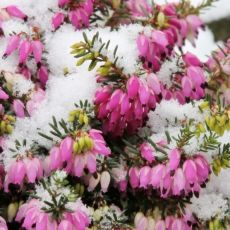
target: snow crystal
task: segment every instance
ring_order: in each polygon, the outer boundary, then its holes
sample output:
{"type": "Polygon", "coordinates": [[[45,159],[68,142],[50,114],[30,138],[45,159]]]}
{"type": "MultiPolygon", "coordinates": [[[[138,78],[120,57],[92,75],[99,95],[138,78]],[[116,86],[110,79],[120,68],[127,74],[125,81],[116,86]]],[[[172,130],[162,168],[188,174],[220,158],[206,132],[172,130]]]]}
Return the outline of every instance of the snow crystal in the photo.
{"type": "Polygon", "coordinates": [[[197,216],[200,219],[204,220],[208,220],[212,218],[213,217],[221,218],[222,219],[227,214],[225,213],[228,209],[228,205],[227,200],[226,200],[221,196],[223,195],[217,194],[212,193],[210,194],[203,194],[198,198],[192,198],[192,202],[191,206],[192,210],[197,216]]]}
{"type": "Polygon", "coordinates": [[[230,179],[229,181],[230,175],[230,169],[222,169],[219,175],[217,176],[216,176],[213,174],[211,175],[209,183],[207,185],[206,191],[210,193],[213,192],[217,193],[221,193],[223,196],[224,197],[229,199],[230,197],[230,179]]]}
{"type": "Polygon", "coordinates": [[[197,122],[202,121],[204,120],[203,116],[200,112],[198,107],[200,103],[201,102],[195,102],[194,106],[190,103],[183,105],[179,104],[177,100],[172,100],[168,101],[166,100],[162,100],[160,104],[157,104],[155,111],[149,113],[149,120],[147,124],[147,125],[151,127],[152,132],[163,132],[165,131],[165,127],[170,126],[175,126],[187,119],[193,119],[197,121],[197,122]]]}
{"type": "Polygon", "coordinates": [[[159,80],[169,88],[172,86],[172,81],[171,76],[172,74],[177,72],[181,70],[180,69],[178,66],[180,66],[180,58],[178,61],[178,57],[175,57],[170,60],[166,60],[162,65],[161,68],[156,74],[159,80]]]}
{"type": "Polygon", "coordinates": [[[14,80],[13,90],[13,94],[21,97],[22,96],[28,94],[33,88],[34,90],[34,83],[30,80],[25,79],[23,76],[19,76],[21,77],[16,77],[14,80]]]}
{"type": "Polygon", "coordinates": [[[21,21],[13,19],[6,21],[3,23],[3,29],[2,27],[5,36],[8,37],[14,33],[18,34],[19,33],[23,32],[29,34],[30,32],[29,28],[26,24],[21,21]]]}

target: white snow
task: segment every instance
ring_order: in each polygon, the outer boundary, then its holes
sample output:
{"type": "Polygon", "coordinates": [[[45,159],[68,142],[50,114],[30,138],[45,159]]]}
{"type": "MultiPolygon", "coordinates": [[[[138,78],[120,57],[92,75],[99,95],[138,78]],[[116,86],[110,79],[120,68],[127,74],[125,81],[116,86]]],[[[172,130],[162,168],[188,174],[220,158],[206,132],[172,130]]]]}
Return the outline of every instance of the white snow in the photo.
{"type": "Polygon", "coordinates": [[[228,204],[227,200],[222,197],[222,195],[213,193],[209,193],[211,194],[201,194],[199,198],[193,198],[192,200],[192,204],[191,206],[192,210],[198,217],[199,218],[203,220],[208,220],[213,217],[218,217],[216,218],[221,219],[225,216],[228,209],[228,204]]]}

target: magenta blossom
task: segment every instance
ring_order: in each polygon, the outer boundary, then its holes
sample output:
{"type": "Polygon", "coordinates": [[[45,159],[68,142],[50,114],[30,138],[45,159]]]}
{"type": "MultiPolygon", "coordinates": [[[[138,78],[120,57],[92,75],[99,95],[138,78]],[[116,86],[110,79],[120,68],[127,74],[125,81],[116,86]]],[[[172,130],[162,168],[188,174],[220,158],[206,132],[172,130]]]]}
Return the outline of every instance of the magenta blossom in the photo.
{"type": "Polygon", "coordinates": [[[13,106],[14,112],[15,112],[17,117],[24,118],[25,116],[25,106],[21,100],[17,99],[16,98],[13,102],[13,106]]]}
{"type": "Polygon", "coordinates": [[[5,220],[0,216],[0,230],[8,230],[8,228],[5,220]]]}
{"type": "Polygon", "coordinates": [[[25,14],[16,6],[12,5],[7,7],[6,6],[6,10],[7,12],[10,16],[22,19],[25,21],[26,21],[28,17],[27,18],[26,14],[25,14]]]}
{"type": "Polygon", "coordinates": [[[151,7],[146,0],[128,0],[127,3],[126,3],[130,11],[133,16],[146,16],[146,13],[151,13],[152,10],[151,7]]]}
{"type": "Polygon", "coordinates": [[[64,8],[65,12],[56,12],[52,19],[52,26],[54,30],[58,29],[64,21],[68,18],[69,19],[65,21],[69,21],[76,29],[80,29],[89,26],[89,18],[93,12],[93,6],[94,0],[88,0],[82,1],[77,4],[71,4],[71,0],[59,0],[58,5],[60,8],[64,8]]]}
{"type": "Polygon", "coordinates": [[[169,163],[164,163],[158,164],[152,167],[147,166],[137,167],[131,167],[129,171],[129,182],[132,188],[147,188],[151,187],[159,192],[161,197],[165,198],[173,196],[189,196],[192,194],[199,195],[200,187],[207,183],[210,172],[210,167],[206,159],[202,155],[198,154],[193,157],[195,158],[185,160],[181,165],[180,152],[176,149],[170,151],[169,158],[169,163]]]}
{"type": "Polygon", "coordinates": [[[23,182],[30,183],[35,183],[35,181],[41,179],[43,175],[43,170],[41,162],[37,157],[31,156],[29,156],[22,159],[15,160],[10,166],[8,172],[7,170],[6,175],[4,188],[8,193],[8,188],[9,184],[22,185],[23,185],[23,182]]]}
{"type": "Polygon", "coordinates": [[[56,147],[56,146],[51,149],[49,158],[51,170],[62,169],[63,167],[63,163],[67,161],[67,165],[65,168],[66,171],[78,177],[82,176],[85,168],[91,173],[96,172],[96,159],[97,155],[109,156],[111,152],[109,148],[106,145],[106,143],[99,130],[91,129],[89,132],[81,134],[74,139],[72,137],[68,136],[60,142],[60,147],[56,147]],[[82,144],[85,139],[85,148],[82,144]],[[80,146],[80,145],[82,145],[82,150],[80,146]]]}
{"type": "Polygon", "coordinates": [[[11,55],[12,52],[16,50],[19,46],[20,42],[20,36],[16,35],[11,35],[13,36],[9,37],[6,49],[3,56],[5,58],[10,55],[11,55]]]}
{"type": "Polygon", "coordinates": [[[154,91],[149,87],[146,81],[142,80],[136,76],[131,76],[128,80],[126,84],[126,90],[116,89],[113,91],[111,87],[107,86],[104,86],[96,91],[94,102],[98,108],[97,110],[97,118],[103,121],[103,131],[106,133],[110,133],[114,136],[120,136],[126,131],[129,133],[135,133],[139,127],[143,126],[144,119],[146,119],[149,111],[155,108],[156,104],[159,99],[157,95],[155,95],[154,91]]]}
{"type": "Polygon", "coordinates": [[[150,163],[151,163],[155,160],[154,153],[152,146],[148,143],[144,142],[146,143],[141,144],[140,148],[141,154],[142,157],[150,163]]]}
{"type": "Polygon", "coordinates": [[[62,216],[62,220],[57,220],[53,219],[49,213],[47,213],[41,209],[41,205],[42,205],[40,201],[36,199],[32,199],[27,203],[26,203],[21,206],[20,207],[16,217],[16,221],[20,222],[22,221],[23,222],[22,227],[28,230],[32,228],[31,227],[35,225],[37,230],[38,229],[54,229],[59,230],[74,229],[85,230],[88,225],[89,225],[90,221],[88,216],[85,212],[85,208],[81,202],[82,201],[77,201],[71,205],[71,211],[65,211],[62,216]]]}

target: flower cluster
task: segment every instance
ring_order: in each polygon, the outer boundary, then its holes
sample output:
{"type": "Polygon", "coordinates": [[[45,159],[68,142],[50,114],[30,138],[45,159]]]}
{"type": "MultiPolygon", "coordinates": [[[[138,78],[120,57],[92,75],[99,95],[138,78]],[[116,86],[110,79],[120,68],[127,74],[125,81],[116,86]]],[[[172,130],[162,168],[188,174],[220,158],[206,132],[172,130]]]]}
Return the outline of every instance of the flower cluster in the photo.
{"type": "Polygon", "coordinates": [[[149,111],[154,109],[157,103],[158,97],[152,89],[147,84],[146,80],[141,80],[138,76],[133,76],[128,79],[124,91],[120,89],[114,89],[109,86],[104,86],[98,89],[96,93],[94,102],[96,106],[98,111],[97,115],[98,119],[103,120],[103,129],[105,133],[111,133],[115,136],[121,136],[126,131],[131,134],[136,132],[139,127],[142,127],[149,111]]]}
{"type": "Polygon", "coordinates": [[[179,218],[180,217],[170,216],[170,215],[165,217],[165,219],[160,219],[157,221],[156,222],[152,216],[145,217],[142,212],[137,213],[134,220],[135,226],[137,230],[144,230],[157,229],[155,230],[167,229],[171,230],[176,229],[191,229],[192,226],[196,227],[196,222],[191,213],[189,213],[188,208],[183,215],[179,218]]]}
{"type": "Polygon", "coordinates": [[[173,98],[178,99],[179,103],[183,104],[187,102],[190,102],[190,100],[198,100],[204,98],[205,94],[205,88],[207,84],[206,81],[205,73],[202,68],[202,64],[198,58],[194,55],[188,52],[187,53],[183,55],[183,59],[184,63],[183,69],[177,73],[173,73],[172,76],[172,86],[168,88],[164,86],[163,94],[163,98],[167,100],[173,98]]]}
{"type": "Polygon", "coordinates": [[[65,162],[66,164],[65,170],[70,173],[80,178],[83,174],[85,168],[91,173],[96,173],[96,159],[97,155],[108,156],[110,155],[110,150],[107,146],[99,130],[92,129],[86,132],[80,130],[75,132],[74,136],[68,136],[64,138],[61,142],[59,147],[55,146],[50,150],[49,162],[49,166],[50,170],[62,169],[65,162]]]}
{"type": "Polygon", "coordinates": [[[30,200],[26,203],[20,206],[16,218],[17,221],[23,221],[22,227],[29,230],[34,224],[36,228],[47,229],[71,229],[74,225],[76,229],[83,230],[89,225],[90,221],[87,208],[83,204],[80,199],[76,197],[76,194],[74,194],[69,186],[64,188],[62,186],[67,184],[65,180],[67,175],[63,171],[58,171],[50,177],[49,181],[44,181],[41,185],[36,187],[35,193],[37,198],[30,200]]]}
{"type": "MultiPolygon", "coordinates": [[[[132,188],[146,188],[151,187],[159,192],[162,197],[166,198],[170,196],[188,196],[194,194],[199,197],[200,188],[204,186],[208,179],[210,171],[209,165],[206,159],[202,155],[198,154],[194,155],[194,157],[183,161],[181,158],[181,152],[177,149],[172,149],[169,154],[169,159],[167,163],[158,163],[152,167],[148,166],[138,167],[131,167],[129,171],[129,181],[132,188]]],[[[154,153],[153,149],[148,146],[141,144],[141,155],[151,164],[154,159],[154,153]]]]}
{"type": "Polygon", "coordinates": [[[94,0],[89,0],[81,1],[77,2],[72,0],[59,0],[58,2],[58,6],[64,10],[60,12],[58,12],[53,16],[52,21],[52,25],[54,30],[58,29],[64,21],[69,21],[76,29],[80,29],[89,26],[90,22],[89,18],[93,12],[93,4],[94,0]]]}
{"type": "Polygon", "coordinates": [[[230,49],[229,47],[230,41],[228,40],[225,45],[225,47],[219,50],[212,53],[214,54],[210,57],[206,63],[206,65],[210,74],[210,78],[209,83],[210,94],[216,99],[213,92],[214,91],[218,90],[218,95],[222,97],[226,106],[229,106],[230,102],[230,82],[229,78],[230,72],[229,66],[230,58],[230,49]]]}
{"type": "MultiPolygon", "coordinates": [[[[192,43],[196,37],[198,33],[198,29],[204,27],[203,23],[199,17],[193,14],[187,15],[186,12],[183,12],[184,8],[191,8],[190,2],[184,2],[179,4],[167,4],[164,6],[159,6],[157,5],[153,11],[155,10],[147,23],[151,24],[152,23],[157,25],[162,30],[153,30],[150,35],[140,34],[137,40],[138,49],[145,68],[151,69],[155,72],[159,70],[161,65],[165,60],[168,56],[169,57],[174,54],[173,49],[177,44],[180,48],[187,37],[192,43]],[[177,9],[182,8],[182,12],[178,13],[177,9]]],[[[142,12],[148,12],[150,7],[151,6],[145,5],[146,1],[142,1],[139,5],[139,9],[142,9],[142,12]]],[[[129,5],[130,4],[137,1],[129,1],[129,5]]],[[[136,10],[131,9],[135,14],[136,10]]]]}
{"type": "Polygon", "coordinates": [[[32,75],[32,71],[28,68],[26,64],[29,57],[32,58],[31,55],[32,55],[37,65],[37,76],[42,86],[46,86],[45,85],[48,79],[48,70],[45,64],[42,63],[42,55],[44,50],[44,46],[40,39],[40,36],[36,28],[34,28],[35,32],[33,36],[23,33],[16,34],[9,37],[8,41],[7,46],[3,55],[3,58],[6,58],[11,55],[14,51],[18,50],[19,58],[18,71],[22,74],[28,79],[30,79],[32,75]]]}
{"type": "Polygon", "coordinates": [[[25,76],[20,74],[16,74],[9,72],[5,71],[1,73],[2,89],[0,90],[2,103],[1,105],[2,109],[1,110],[1,115],[6,114],[6,118],[2,120],[10,120],[12,123],[14,120],[13,116],[7,114],[14,112],[16,116],[22,118],[28,115],[31,116],[33,112],[37,107],[44,99],[45,95],[45,91],[39,86],[37,86],[30,80],[25,78],[25,76]],[[23,88],[19,87],[23,86],[23,88]]]}
{"type": "Polygon", "coordinates": [[[5,191],[9,192],[9,190],[12,185],[19,186],[19,188],[24,184],[22,183],[27,183],[32,184],[43,177],[43,169],[42,164],[40,159],[39,159],[31,153],[28,153],[26,157],[23,157],[17,156],[17,159],[15,159],[15,162],[13,162],[9,169],[6,173],[5,183],[4,185],[5,191]]]}
{"type": "Polygon", "coordinates": [[[75,230],[177,230],[208,229],[212,230],[229,228],[229,196],[228,179],[230,164],[230,150],[229,137],[230,123],[229,100],[229,41],[205,62],[190,52],[184,52],[184,44],[187,39],[194,45],[200,28],[204,26],[199,14],[202,9],[211,5],[214,0],[205,0],[195,7],[188,1],[183,0],[178,3],[151,4],[146,0],[121,0],[117,1],[81,0],[71,0],[45,1],[41,4],[36,0],[20,3],[14,0],[18,5],[7,5],[7,0],[0,0],[0,38],[3,42],[0,51],[3,58],[0,64],[0,229],[75,230]],[[214,194],[217,204],[213,203],[209,193],[214,194]],[[197,204],[201,207],[199,211],[194,208],[197,204]],[[74,65],[72,55],[78,61],[74,65]]]}

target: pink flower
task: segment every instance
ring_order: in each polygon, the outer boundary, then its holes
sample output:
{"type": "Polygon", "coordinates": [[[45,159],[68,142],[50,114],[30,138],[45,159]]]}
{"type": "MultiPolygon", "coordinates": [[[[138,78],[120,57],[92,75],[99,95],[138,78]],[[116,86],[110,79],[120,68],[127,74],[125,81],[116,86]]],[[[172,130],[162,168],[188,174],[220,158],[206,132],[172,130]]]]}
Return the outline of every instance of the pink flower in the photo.
{"type": "Polygon", "coordinates": [[[196,165],[197,170],[198,182],[201,184],[207,181],[208,177],[210,173],[211,172],[210,167],[207,161],[202,155],[198,155],[194,160],[194,161],[196,165]]]}
{"type": "Polygon", "coordinates": [[[172,176],[171,178],[170,171],[167,169],[169,168],[167,168],[164,175],[163,176],[161,186],[160,184],[161,197],[165,198],[169,196],[171,194],[169,194],[171,190],[172,184],[172,176]]]}
{"type": "Polygon", "coordinates": [[[21,66],[23,67],[19,67],[19,73],[23,75],[26,79],[31,79],[31,74],[32,76],[31,70],[25,66],[21,66]]]}
{"type": "Polygon", "coordinates": [[[109,148],[106,145],[106,143],[100,131],[93,129],[91,129],[88,133],[83,135],[88,135],[92,142],[92,149],[87,149],[81,148],[81,152],[75,153],[73,148],[75,141],[78,141],[78,139],[83,137],[76,137],[76,140],[69,136],[68,136],[62,140],[59,147],[53,147],[50,152],[50,155],[48,164],[50,164],[51,170],[55,170],[63,168],[64,163],[67,164],[65,168],[66,171],[78,177],[82,176],[85,168],[92,174],[96,172],[96,164],[97,166],[96,157],[98,155],[109,156],[111,152],[109,148]]]}
{"type": "Polygon", "coordinates": [[[26,40],[24,40],[24,42],[23,40],[19,46],[19,64],[24,64],[28,57],[31,52],[31,45],[30,41],[26,40]]]}
{"type": "Polygon", "coordinates": [[[160,220],[156,222],[155,230],[166,230],[165,222],[162,220],[160,220]]]}
{"type": "Polygon", "coordinates": [[[151,183],[154,188],[159,188],[162,181],[163,177],[165,173],[166,168],[165,165],[161,164],[159,164],[157,165],[152,168],[151,183]]]}
{"type": "Polygon", "coordinates": [[[127,187],[127,170],[122,166],[118,167],[120,168],[113,168],[112,171],[112,176],[115,181],[118,185],[121,191],[125,191],[127,187]]]}
{"type": "Polygon", "coordinates": [[[151,163],[155,160],[153,148],[152,147],[149,143],[145,142],[140,146],[141,155],[144,159],[151,163]]]}
{"type": "Polygon", "coordinates": [[[140,83],[139,91],[138,91],[140,102],[142,106],[146,106],[148,103],[150,96],[150,92],[148,86],[142,83],[141,85],[140,83]]]}
{"type": "Polygon", "coordinates": [[[106,86],[101,88],[100,88],[96,91],[94,101],[94,103],[98,104],[108,100],[110,98],[112,91],[112,90],[111,86],[106,86]]]}
{"type": "Polygon", "coordinates": [[[146,217],[144,216],[140,218],[135,225],[135,229],[138,230],[143,230],[147,229],[148,223],[148,221],[146,217]]]}
{"type": "Polygon", "coordinates": [[[44,46],[41,42],[40,40],[35,40],[31,42],[31,44],[32,52],[36,62],[39,63],[41,62],[42,54],[44,47],[44,46]]]}
{"type": "Polygon", "coordinates": [[[74,229],[76,228],[80,230],[85,230],[87,226],[88,226],[90,222],[89,218],[82,207],[83,205],[80,201],[76,201],[74,205],[74,209],[70,212],[65,210],[62,216],[62,218],[59,223],[59,221],[53,219],[52,216],[45,212],[41,209],[42,205],[41,201],[40,201],[36,199],[31,199],[26,203],[20,206],[19,210],[17,214],[16,219],[17,223],[22,221],[22,227],[23,227],[27,230],[31,229],[33,225],[34,226],[39,230],[48,229],[59,230],[74,229]]]}
{"type": "Polygon", "coordinates": [[[13,5],[6,7],[6,10],[9,15],[15,17],[22,19],[25,21],[27,20],[27,16],[17,7],[13,5]]]}
{"type": "Polygon", "coordinates": [[[53,147],[52,147],[49,154],[50,154],[50,164],[51,170],[56,170],[61,168],[62,166],[62,160],[60,151],[59,147],[55,146],[53,147]]]}
{"type": "Polygon", "coordinates": [[[193,86],[192,82],[189,78],[185,76],[185,77],[182,78],[182,82],[181,83],[182,87],[182,91],[185,97],[190,97],[190,96],[192,92],[193,86]]]}
{"type": "Polygon", "coordinates": [[[5,58],[10,55],[11,55],[12,52],[16,50],[19,46],[20,41],[20,37],[17,35],[13,35],[9,37],[6,49],[4,53],[3,58],[5,58]]]}
{"type": "Polygon", "coordinates": [[[155,108],[157,100],[156,100],[154,92],[150,89],[148,85],[145,81],[141,81],[137,76],[133,76],[129,78],[126,84],[126,89],[115,89],[113,93],[110,92],[112,91],[111,87],[105,86],[99,89],[96,93],[95,98],[95,102],[97,109],[97,118],[103,121],[103,132],[107,134],[111,134],[114,136],[120,136],[126,131],[130,134],[135,133],[139,127],[141,127],[144,123],[144,119],[146,119],[149,111],[155,108]]]}
{"type": "Polygon", "coordinates": [[[1,217],[0,218],[0,230],[8,230],[8,228],[5,220],[1,217]]]}
{"type": "Polygon", "coordinates": [[[185,228],[184,223],[182,219],[174,219],[172,223],[171,229],[174,230],[184,230],[185,228]]]}
{"type": "Polygon", "coordinates": [[[171,171],[172,169],[172,171],[177,169],[179,165],[180,161],[181,154],[180,153],[178,149],[174,149],[170,151],[169,156],[169,167],[171,171]]]}
{"type": "Polygon", "coordinates": [[[38,70],[38,77],[40,81],[42,86],[44,87],[46,84],[48,80],[49,74],[47,67],[45,65],[41,65],[41,66],[38,70]]]}
{"type": "Polygon", "coordinates": [[[127,3],[126,3],[129,9],[133,15],[134,16],[145,16],[146,12],[151,13],[151,9],[152,10],[150,6],[149,5],[146,0],[128,0],[127,3]]]}
{"type": "Polygon", "coordinates": [[[133,76],[130,78],[129,79],[126,86],[127,88],[127,92],[129,99],[133,99],[137,96],[140,85],[140,81],[139,80],[136,76],[133,76]]]}
{"type": "Polygon", "coordinates": [[[173,195],[179,196],[181,195],[184,190],[185,192],[185,178],[183,170],[181,168],[177,168],[179,169],[176,169],[173,179],[172,192],[173,195]]]}
{"type": "Polygon", "coordinates": [[[159,95],[161,92],[161,85],[156,75],[152,73],[153,74],[149,74],[147,77],[147,81],[148,85],[153,91],[156,95],[159,95]]]}
{"type": "Polygon", "coordinates": [[[69,15],[69,19],[71,23],[76,29],[80,29],[81,27],[81,23],[79,19],[77,18],[80,18],[79,11],[78,11],[72,10],[74,11],[70,11],[69,15]]]}
{"type": "Polygon", "coordinates": [[[165,33],[159,30],[154,30],[151,35],[152,38],[154,42],[155,43],[161,47],[162,49],[166,49],[167,45],[169,44],[168,39],[165,33]]]}
{"type": "Polygon", "coordinates": [[[123,95],[120,102],[120,114],[123,116],[129,111],[131,106],[130,105],[129,98],[127,94],[123,94],[123,95]]]}
{"type": "Polygon", "coordinates": [[[201,61],[193,54],[189,52],[185,52],[187,53],[183,55],[183,59],[186,65],[189,66],[200,66],[201,68],[202,64],[201,61]]]}
{"type": "Polygon", "coordinates": [[[25,117],[25,113],[24,109],[25,111],[25,106],[22,101],[18,99],[14,99],[13,103],[13,107],[15,114],[16,112],[17,117],[23,118],[25,117]]]}
{"type": "Polygon", "coordinates": [[[149,48],[149,42],[147,36],[143,35],[145,34],[140,34],[137,39],[137,46],[141,56],[146,56],[147,53],[149,48]]]}
{"type": "Polygon", "coordinates": [[[8,100],[9,99],[9,95],[0,87],[0,100],[8,100]]]}
{"type": "Polygon", "coordinates": [[[53,16],[52,21],[52,25],[54,30],[58,29],[63,22],[64,22],[65,16],[63,13],[57,13],[53,16]]]}
{"type": "Polygon", "coordinates": [[[67,136],[66,138],[61,141],[60,148],[60,152],[63,163],[65,161],[69,161],[71,158],[72,153],[73,149],[73,139],[71,137],[67,136]]]}
{"type": "Polygon", "coordinates": [[[84,155],[77,155],[74,159],[74,163],[73,168],[72,170],[74,175],[78,177],[81,177],[83,175],[83,171],[86,165],[85,159],[84,155]]]}
{"type": "Polygon", "coordinates": [[[122,90],[118,89],[114,91],[111,96],[107,105],[107,108],[106,109],[110,111],[112,111],[119,105],[121,98],[123,94],[122,90]]]}
{"type": "Polygon", "coordinates": [[[73,227],[71,222],[67,220],[62,220],[59,225],[58,228],[58,230],[73,230],[73,227]]]}
{"type": "Polygon", "coordinates": [[[129,171],[129,181],[132,188],[137,188],[139,186],[140,176],[140,172],[138,168],[136,167],[131,167],[129,171]]]}
{"type": "Polygon", "coordinates": [[[27,179],[29,183],[35,183],[36,179],[41,179],[43,175],[43,170],[41,162],[37,157],[33,157],[31,158],[25,158],[23,161],[25,165],[26,169],[26,173],[27,179]]]}
{"type": "Polygon", "coordinates": [[[10,168],[9,169],[6,173],[5,187],[5,191],[8,191],[8,185],[12,183],[13,184],[22,186],[25,178],[27,178],[27,182],[31,183],[35,183],[36,179],[40,180],[43,175],[43,170],[42,165],[40,160],[36,157],[30,156],[32,157],[25,158],[21,160],[17,160],[11,164],[10,168]]]}
{"type": "Polygon", "coordinates": [[[191,40],[189,41],[193,43],[193,38],[196,38],[198,33],[198,29],[204,27],[204,24],[202,20],[196,15],[188,15],[186,18],[186,20],[189,26],[190,30],[190,34],[188,38],[191,40]]]}
{"type": "Polygon", "coordinates": [[[205,78],[203,70],[199,67],[193,66],[191,66],[187,68],[187,76],[191,79],[194,84],[194,85],[199,86],[200,86],[206,81],[205,78]]]}
{"type": "Polygon", "coordinates": [[[138,186],[145,188],[146,188],[149,183],[150,183],[151,175],[151,168],[149,166],[145,166],[141,168],[140,171],[140,185],[138,186]]]}
{"type": "Polygon", "coordinates": [[[94,129],[92,129],[89,131],[89,135],[93,140],[94,144],[92,152],[100,154],[105,156],[109,156],[111,154],[111,150],[106,146],[106,143],[102,135],[102,132],[98,130],[94,129]]]}
{"type": "MultiPolygon", "coordinates": [[[[19,184],[19,186],[22,182],[26,174],[26,168],[24,162],[20,160],[13,162],[10,167],[6,177],[7,177],[7,183],[8,181],[7,185],[11,183],[15,184],[19,184]]],[[[9,188],[5,188],[6,190],[9,188]]]]}
{"type": "Polygon", "coordinates": [[[197,177],[197,168],[195,162],[192,160],[186,160],[183,165],[183,171],[185,175],[185,177],[188,183],[192,186],[196,183],[198,178],[197,177]]]}

